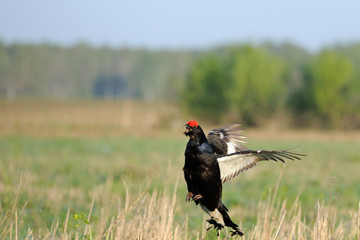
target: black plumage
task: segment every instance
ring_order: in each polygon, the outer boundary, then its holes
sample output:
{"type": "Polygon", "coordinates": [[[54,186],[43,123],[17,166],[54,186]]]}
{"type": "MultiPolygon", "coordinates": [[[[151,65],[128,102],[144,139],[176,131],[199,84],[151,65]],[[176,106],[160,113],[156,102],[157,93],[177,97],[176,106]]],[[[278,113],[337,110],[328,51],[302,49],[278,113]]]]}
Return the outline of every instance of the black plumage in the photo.
{"type": "Polygon", "coordinates": [[[259,161],[268,160],[280,161],[284,162],[284,158],[295,160],[304,155],[286,151],[248,150],[242,145],[244,137],[240,134],[239,125],[232,125],[222,128],[211,130],[207,138],[202,129],[196,121],[191,121],[186,124],[186,130],[184,134],[189,137],[185,152],[185,164],[183,170],[188,189],[188,193],[185,200],[189,201],[194,200],[195,204],[200,204],[201,208],[210,215],[209,223],[213,225],[215,229],[220,230],[225,226],[233,228],[232,235],[243,235],[242,231],[230,218],[228,214],[228,210],[222,202],[222,184],[226,181],[232,179],[240,173],[256,165],[259,161]]]}

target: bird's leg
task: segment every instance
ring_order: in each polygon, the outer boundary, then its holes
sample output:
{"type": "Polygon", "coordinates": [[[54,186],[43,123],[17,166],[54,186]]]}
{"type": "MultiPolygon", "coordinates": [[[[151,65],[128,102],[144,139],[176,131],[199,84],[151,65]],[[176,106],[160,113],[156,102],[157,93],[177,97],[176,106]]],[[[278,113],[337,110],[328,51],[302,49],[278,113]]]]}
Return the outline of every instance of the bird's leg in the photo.
{"type": "Polygon", "coordinates": [[[188,192],[186,196],[186,202],[188,202],[192,200],[194,196],[192,192],[188,192]]]}
{"type": "Polygon", "coordinates": [[[194,196],[195,195],[191,192],[188,192],[186,196],[186,201],[188,202],[192,200],[196,202],[194,203],[198,203],[199,200],[203,198],[201,194],[197,194],[194,196]]]}
{"type": "Polygon", "coordinates": [[[198,195],[193,196],[193,200],[196,202],[197,202],[201,199],[203,198],[201,194],[196,194],[198,195]]]}

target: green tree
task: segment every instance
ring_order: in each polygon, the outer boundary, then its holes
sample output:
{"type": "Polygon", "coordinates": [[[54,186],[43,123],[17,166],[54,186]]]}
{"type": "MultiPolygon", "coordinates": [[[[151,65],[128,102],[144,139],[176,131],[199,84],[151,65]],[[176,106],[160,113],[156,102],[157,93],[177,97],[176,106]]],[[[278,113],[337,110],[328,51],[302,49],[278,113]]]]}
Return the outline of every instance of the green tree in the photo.
{"type": "Polygon", "coordinates": [[[330,123],[334,123],[346,109],[346,92],[345,90],[348,83],[351,78],[353,71],[352,63],[347,59],[332,51],[324,50],[314,60],[311,66],[312,84],[312,91],[314,102],[314,107],[317,114],[330,123]]]}
{"type": "Polygon", "coordinates": [[[360,93],[359,95],[360,89],[360,42],[355,42],[351,44],[342,45],[338,45],[334,50],[339,54],[347,58],[351,63],[353,67],[353,73],[351,78],[348,84],[346,95],[346,107],[348,118],[351,119],[350,122],[353,122],[353,126],[360,127],[360,93]]]}
{"type": "Polygon", "coordinates": [[[226,113],[228,104],[226,100],[225,90],[227,83],[224,67],[217,57],[213,56],[206,56],[198,61],[190,70],[185,86],[182,97],[185,104],[188,109],[200,117],[206,118],[210,118],[210,120],[216,122],[221,120],[222,116],[226,113]]]}
{"type": "Polygon", "coordinates": [[[231,110],[237,114],[241,118],[244,123],[251,125],[255,125],[261,118],[270,116],[276,109],[282,97],[284,86],[282,81],[282,77],[284,70],[282,61],[269,55],[265,51],[249,46],[245,46],[235,51],[235,52],[231,58],[229,70],[230,74],[231,87],[227,90],[228,98],[231,103],[231,110]]]}

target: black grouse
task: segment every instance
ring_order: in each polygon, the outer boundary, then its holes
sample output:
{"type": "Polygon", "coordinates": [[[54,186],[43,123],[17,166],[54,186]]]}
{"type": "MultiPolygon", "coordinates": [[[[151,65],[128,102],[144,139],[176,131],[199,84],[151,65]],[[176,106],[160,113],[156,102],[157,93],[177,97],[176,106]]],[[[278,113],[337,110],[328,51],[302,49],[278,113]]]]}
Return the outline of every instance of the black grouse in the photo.
{"type": "Polygon", "coordinates": [[[222,184],[227,181],[235,177],[240,173],[256,166],[259,161],[269,160],[285,162],[283,159],[300,160],[299,157],[304,155],[287,151],[249,150],[243,145],[245,137],[240,134],[239,125],[231,125],[221,128],[212,130],[206,137],[202,129],[196,121],[190,121],[185,125],[186,129],[184,133],[189,139],[185,152],[185,164],[183,169],[188,191],[186,198],[187,202],[193,200],[196,204],[200,204],[201,208],[210,215],[210,219],[206,220],[219,232],[225,226],[233,228],[232,235],[243,235],[243,231],[230,218],[228,214],[228,210],[222,202],[222,184]]]}

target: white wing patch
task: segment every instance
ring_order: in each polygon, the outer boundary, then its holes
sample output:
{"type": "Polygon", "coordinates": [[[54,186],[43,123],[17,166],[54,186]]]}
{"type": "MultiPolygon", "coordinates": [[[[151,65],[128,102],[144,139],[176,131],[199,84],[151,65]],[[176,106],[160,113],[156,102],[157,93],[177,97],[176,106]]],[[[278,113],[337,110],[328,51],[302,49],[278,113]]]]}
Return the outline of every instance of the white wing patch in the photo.
{"type": "Polygon", "coordinates": [[[227,154],[231,154],[236,152],[236,145],[235,144],[231,142],[227,142],[226,145],[227,143],[227,154]]]}
{"type": "Polygon", "coordinates": [[[218,161],[220,169],[221,179],[223,183],[229,180],[230,180],[242,172],[247,170],[257,165],[260,159],[256,155],[250,154],[233,154],[235,155],[231,155],[218,158],[218,161]]]}

